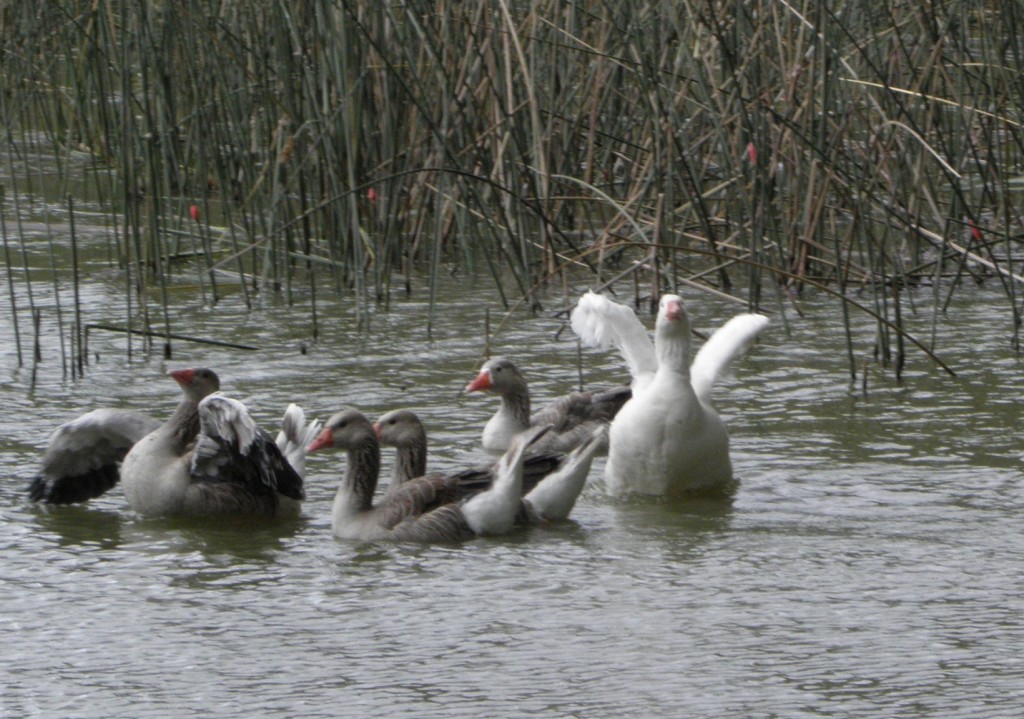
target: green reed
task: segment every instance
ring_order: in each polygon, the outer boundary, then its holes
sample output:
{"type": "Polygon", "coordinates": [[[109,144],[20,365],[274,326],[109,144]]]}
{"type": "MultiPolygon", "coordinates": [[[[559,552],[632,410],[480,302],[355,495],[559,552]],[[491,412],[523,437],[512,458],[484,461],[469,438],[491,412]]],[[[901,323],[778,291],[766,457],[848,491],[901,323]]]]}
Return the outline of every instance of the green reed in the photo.
{"type": "Polygon", "coordinates": [[[126,271],[126,321],[146,338],[172,334],[167,312],[173,284],[193,274],[207,303],[237,290],[249,305],[258,293],[280,293],[316,313],[316,293],[352,292],[364,320],[368,302],[388,303],[396,279],[407,292],[421,269],[432,288],[444,265],[490,274],[503,305],[539,308],[545,286],[564,287],[570,276],[644,298],[685,285],[713,289],[786,318],[814,298],[836,298],[854,373],[853,312],[876,317],[879,360],[901,369],[908,335],[929,352],[938,348],[937,320],[959,288],[981,281],[998,282],[1006,294],[1012,341],[1018,344],[1020,248],[1016,200],[1024,158],[1020,38],[1024,19],[1013,3],[873,3],[747,0],[612,3],[554,0],[376,3],[352,0],[198,0],[141,4],[118,0],[58,0],[40,7],[8,2],[0,15],[1,88],[8,145],[46,140],[62,173],[82,173],[71,152],[87,152],[89,185],[113,216],[113,262],[126,271]],[[200,208],[200,223],[187,217],[191,204],[200,208]],[[906,292],[930,284],[932,295],[906,292]]]}

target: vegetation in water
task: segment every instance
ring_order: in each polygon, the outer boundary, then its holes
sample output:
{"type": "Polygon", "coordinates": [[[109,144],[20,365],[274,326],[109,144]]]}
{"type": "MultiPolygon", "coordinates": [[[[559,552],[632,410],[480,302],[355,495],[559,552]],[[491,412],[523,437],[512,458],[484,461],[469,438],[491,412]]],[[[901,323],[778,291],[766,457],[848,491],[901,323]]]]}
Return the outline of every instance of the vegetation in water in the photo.
{"type": "Polygon", "coordinates": [[[382,302],[416,269],[434,277],[445,266],[491,274],[505,306],[556,297],[573,282],[646,297],[687,284],[720,292],[785,318],[810,298],[832,298],[847,328],[853,311],[876,317],[879,357],[899,368],[910,345],[933,355],[937,319],[957,289],[975,282],[998,282],[1007,296],[1010,342],[1018,343],[1021,221],[1014,201],[1021,187],[1024,17],[1017,3],[854,3],[812,0],[698,0],[621,2],[557,0],[412,0],[390,3],[343,0],[192,0],[132,3],[121,0],[56,0],[45,3],[0,2],[0,116],[2,124],[3,231],[12,313],[19,317],[18,227],[37,188],[32,157],[52,157],[66,186],[109,210],[110,262],[125,272],[126,329],[172,333],[159,319],[175,281],[199,282],[204,302],[214,302],[226,292],[279,293],[316,311],[317,292],[353,292],[359,303],[382,302]],[[926,320],[920,337],[906,329],[911,314],[926,320]]]}

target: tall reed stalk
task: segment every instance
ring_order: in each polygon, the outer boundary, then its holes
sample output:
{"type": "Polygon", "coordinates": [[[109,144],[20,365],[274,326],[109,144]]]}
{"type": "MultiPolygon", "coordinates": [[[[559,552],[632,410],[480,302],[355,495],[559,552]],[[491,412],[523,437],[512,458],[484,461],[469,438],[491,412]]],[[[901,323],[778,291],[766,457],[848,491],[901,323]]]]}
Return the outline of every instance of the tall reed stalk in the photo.
{"type": "Polygon", "coordinates": [[[20,328],[18,318],[17,304],[13,269],[8,235],[7,230],[6,214],[3,209],[3,203],[6,194],[4,185],[0,185],[0,236],[3,246],[5,267],[8,281],[8,295],[17,361],[19,367],[23,367],[23,359],[20,328]]]}
{"type": "MultiPolygon", "coordinates": [[[[90,153],[92,174],[119,218],[115,261],[129,275],[128,319],[151,337],[149,286],[160,288],[163,333],[169,338],[168,288],[189,269],[177,259],[185,207],[202,208],[192,270],[209,279],[212,303],[228,292],[280,292],[313,308],[314,291],[354,292],[362,320],[369,302],[387,302],[396,272],[412,290],[410,275],[421,267],[433,287],[445,262],[489,272],[506,306],[519,296],[536,308],[548,281],[560,286],[567,274],[650,296],[691,283],[785,315],[826,288],[841,302],[853,367],[852,313],[866,306],[877,319],[880,358],[901,364],[903,337],[937,325],[953,293],[974,281],[994,281],[1005,291],[1013,343],[1018,344],[1021,218],[1016,210],[1024,157],[1024,85],[1019,79],[1024,18],[1014,3],[855,4],[816,0],[698,0],[601,3],[576,0],[368,2],[364,0],[191,0],[158,4],[108,0],[57,0],[43,5],[8,3],[0,17],[1,87],[9,135],[25,143],[43,133],[66,174],[83,171],[66,157],[71,148],[90,153]],[[930,284],[933,295],[909,302],[908,289],[930,284]],[[856,292],[868,292],[872,301],[854,304],[856,292]]],[[[936,334],[921,345],[936,350],[936,334]]]]}

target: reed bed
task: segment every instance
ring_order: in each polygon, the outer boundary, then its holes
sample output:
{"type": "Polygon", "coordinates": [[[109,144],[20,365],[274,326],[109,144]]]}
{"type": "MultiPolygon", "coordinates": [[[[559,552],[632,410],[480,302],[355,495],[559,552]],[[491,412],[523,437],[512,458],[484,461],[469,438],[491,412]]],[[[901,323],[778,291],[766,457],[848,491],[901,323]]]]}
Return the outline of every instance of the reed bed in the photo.
{"type": "MultiPolygon", "coordinates": [[[[423,271],[431,288],[444,267],[491,275],[504,304],[536,306],[573,280],[645,299],[690,284],[787,317],[811,299],[831,298],[847,328],[855,311],[876,318],[878,357],[900,371],[908,346],[935,357],[936,333],[908,331],[908,314],[933,329],[957,288],[987,280],[1005,288],[1010,341],[1018,345],[1021,217],[1016,208],[1022,162],[1024,16],[1016,2],[852,3],[813,0],[643,0],[627,3],[560,0],[410,0],[394,3],[341,0],[128,2],[124,0],[56,0],[44,4],[0,2],[0,112],[4,124],[7,197],[35,192],[27,150],[49,155],[69,182],[82,181],[110,214],[110,262],[124,269],[127,330],[170,335],[168,288],[183,277],[199,284],[204,302],[215,303],[224,292],[242,292],[247,304],[266,292],[309,304],[315,332],[317,295],[352,291],[361,310],[409,288],[409,276],[423,271]]],[[[857,372],[850,331],[851,376],[857,372]]]]}

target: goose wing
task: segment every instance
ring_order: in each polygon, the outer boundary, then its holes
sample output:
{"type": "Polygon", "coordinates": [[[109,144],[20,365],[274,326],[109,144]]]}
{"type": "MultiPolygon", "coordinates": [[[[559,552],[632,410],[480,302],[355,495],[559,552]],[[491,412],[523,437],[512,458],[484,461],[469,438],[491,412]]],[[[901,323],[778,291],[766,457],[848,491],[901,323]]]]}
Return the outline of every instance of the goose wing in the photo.
{"type": "Polygon", "coordinates": [[[633,380],[634,390],[646,385],[656,372],[658,364],[653,343],[646,329],[631,308],[611,301],[599,294],[588,292],[581,297],[571,314],[570,322],[573,329],[584,345],[604,349],[614,346],[619,351],[626,363],[633,380]]]}
{"type": "Polygon", "coordinates": [[[304,499],[303,480],[285,458],[271,436],[257,426],[242,403],[220,395],[210,395],[199,404],[201,430],[192,453],[190,475],[193,482],[202,483],[235,485],[257,495],[272,495],[276,493],[298,500],[304,499]]]}
{"type": "Polygon", "coordinates": [[[698,398],[705,404],[709,402],[712,388],[733,360],[744,352],[747,347],[767,327],[769,320],[763,315],[750,313],[735,316],[714,332],[697,353],[690,366],[691,384],[698,398]]]}
{"type": "Polygon", "coordinates": [[[80,502],[99,496],[114,486],[119,480],[118,464],[136,442],[160,426],[161,422],[137,411],[113,409],[96,409],[59,426],[51,435],[41,461],[41,471],[33,480],[28,489],[30,500],[56,504],[80,502]]]}
{"type": "Polygon", "coordinates": [[[314,420],[307,423],[303,409],[298,404],[292,403],[286,409],[282,422],[282,427],[275,439],[275,443],[288,462],[300,477],[305,477],[305,463],[308,446],[313,442],[320,430],[322,423],[318,420],[314,420]]]}
{"type": "Polygon", "coordinates": [[[375,509],[378,524],[384,528],[390,530],[405,522],[411,521],[438,508],[459,501],[460,491],[458,479],[453,475],[448,476],[429,476],[416,478],[406,481],[387,495],[375,509]]]}
{"type": "Polygon", "coordinates": [[[591,433],[589,437],[566,457],[557,469],[546,476],[531,490],[527,492],[522,500],[530,523],[539,523],[564,519],[568,517],[585,485],[594,456],[607,442],[607,426],[601,426],[591,433]]]}
{"type": "Polygon", "coordinates": [[[632,395],[632,391],[629,385],[606,390],[591,392],[576,392],[563,396],[532,414],[530,424],[534,426],[551,426],[554,434],[566,432],[584,423],[597,420],[610,421],[632,395]]]}
{"type": "Polygon", "coordinates": [[[475,536],[459,505],[450,503],[441,506],[427,513],[414,518],[407,518],[393,528],[392,538],[400,541],[433,542],[447,542],[456,543],[475,536]]]}

